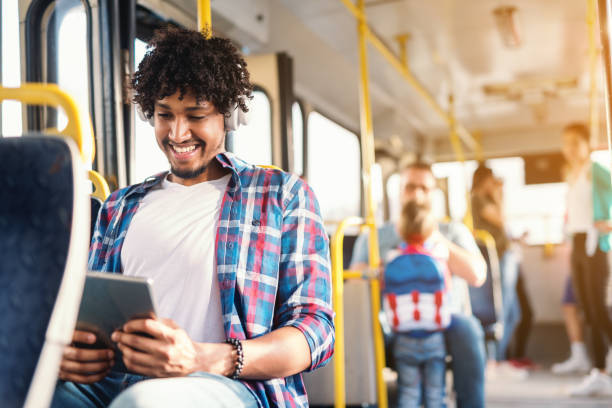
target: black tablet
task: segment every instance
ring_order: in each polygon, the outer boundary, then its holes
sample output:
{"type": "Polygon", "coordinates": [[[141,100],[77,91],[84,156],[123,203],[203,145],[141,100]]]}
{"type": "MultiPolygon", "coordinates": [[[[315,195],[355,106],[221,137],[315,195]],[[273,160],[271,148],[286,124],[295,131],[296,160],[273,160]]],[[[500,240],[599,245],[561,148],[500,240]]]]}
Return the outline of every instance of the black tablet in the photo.
{"type": "Polygon", "coordinates": [[[96,334],[97,340],[95,344],[91,345],[78,344],[79,347],[94,348],[109,348],[115,350],[116,360],[115,370],[125,371],[118,348],[110,339],[112,332],[120,328],[131,319],[149,317],[156,315],[152,289],[152,280],[138,277],[130,277],[111,273],[87,272],[85,284],[77,320],[77,329],[91,332],[96,334]]]}

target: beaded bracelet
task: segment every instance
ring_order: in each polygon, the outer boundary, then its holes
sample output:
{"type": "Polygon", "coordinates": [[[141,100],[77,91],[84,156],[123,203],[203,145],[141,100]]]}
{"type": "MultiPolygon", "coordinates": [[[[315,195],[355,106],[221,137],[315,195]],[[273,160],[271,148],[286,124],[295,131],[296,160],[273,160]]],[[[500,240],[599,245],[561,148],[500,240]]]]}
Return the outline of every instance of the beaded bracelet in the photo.
{"type": "Polygon", "coordinates": [[[229,338],[225,341],[234,347],[237,353],[237,359],[235,365],[235,369],[233,373],[230,377],[235,380],[239,378],[240,375],[243,368],[244,361],[243,356],[243,352],[242,343],[240,340],[233,338],[229,338]]]}

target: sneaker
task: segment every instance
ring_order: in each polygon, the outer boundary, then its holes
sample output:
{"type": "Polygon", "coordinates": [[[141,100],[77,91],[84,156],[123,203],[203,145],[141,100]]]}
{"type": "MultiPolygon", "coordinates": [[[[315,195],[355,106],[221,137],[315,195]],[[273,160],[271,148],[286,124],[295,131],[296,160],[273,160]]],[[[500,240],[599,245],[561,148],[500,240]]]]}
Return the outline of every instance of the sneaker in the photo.
{"type": "Polygon", "coordinates": [[[570,396],[576,397],[593,396],[612,396],[612,378],[595,368],[593,368],[588,376],[586,376],[580,384],[570,388],[570,396]]]}
{"type": "Polygon", "coordinates": [[[523,368],[518,368],[514,366],[510,363],[506,361],[498,362],[492,361],[488,361],[485,372],[485,378],[488,380],[525,380],[529,375],[529,371],[523,368]]]}
{"type": "Polygon", "coordinates": [[[508,362],[514,366],[514,367],[529,370],[534,370],[539,368],[539,366],[530,359],[525,357],[524,358],[508,360],[508,362]]]}
{"type": "Polygon", "coordinates": [[[552,373],[555,374],[560,375],[576,373],[587,373],[591,369],[591,365],[587,358],[583,357],[572,356],[565,361],[561,363],[554,364],[551,369],[552,373]]]}
{"type": "Polygon", "coordinates": [[[528,370],[524,368],[520,368],[516,367],[507,361],[502,361],[497,364],[497,373],[499,377],[511,380],[525,380],[529,375],[528,370]]]}

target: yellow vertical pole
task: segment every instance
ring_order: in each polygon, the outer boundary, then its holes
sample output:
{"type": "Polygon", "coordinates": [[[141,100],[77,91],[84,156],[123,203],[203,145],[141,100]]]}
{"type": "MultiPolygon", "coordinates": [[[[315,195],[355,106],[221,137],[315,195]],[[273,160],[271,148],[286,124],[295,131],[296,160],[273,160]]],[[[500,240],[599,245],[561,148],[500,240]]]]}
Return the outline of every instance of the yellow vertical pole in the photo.
{"type": "Polygon", "coordinates": [[[345,354],[344,317],[343,287],[344,281],[344,273],[342,252],[345,223],[344,220],[339,226],[331,241],[331,249],[333,302],[335,314],[335,334],[334,367],[334,400],[335,408],[342,408],[346,407],[345,354]]]}
{"type": "Polygon", "coordinates": [[[211,7],[210,0],[198,0],[198,17],[197,22],[199,31],[206,30],[207,34],[207,38],[210,38],[212,34],[212,28],[211,7]]]}
{"type": "Polygon", "coordinates": [[[482,146],[482,133],[480,130],[476,130],[471,132],[476,142],[476,147],[474,151],[475,157],[478,162],[480,162],[484,161],[484,152],[482,146]]]}
{"type": "MultiPolygon", "coordinates": [[[[366,33],[367,27],[364,14],[364,0],[358,0],[358,5],[364,17],[358,20],[358,34],[361,82],[360,83],[360,117],[362,160],[362,173],[366,206],[366,223],[369,225],[375,225],[375,204],[372,192],[372,187],[371,168],[374,163],[374,139],[369,89],[367,52],[366,33]]],[[[375,228],[369,235],[370,249],[369,253],[370,265],[373,268],[378,268],[380,262],[379,257],[377,233],[375,228]]]]}
{"type": "MultiPolygon", "coordinates": [[[[366,223],[369,227],[369,265],[372,270],[378,270],[380,263],[377,231],[375,220],[375,205],[372,188],[371,168],[375,162],[374,149],[373,125],[369,91],[369,80],[367,50],[367,34],[368,30],[365,12],[365,0],[357,0],[357,6],[360,15],[358,19],[358,44],[360,64],[360,114],[363,180],[366,203],[366,223]]],[[[380,307],[380,297],[378,281],[373,278],[370,282],[372,309],[372,324],[374,343],[377,390],[379,408],[387,408],[387,398],[386,387],[382,374],[384,366],[384,344],[381,327],[378,321],[378,311],[380,307]]]]}
{"type": "Polygon", "coordinates": [[[597,148],[599,143],[599,132],[600,128],[599,123],[599,98],[597,78],[598,62],[599,53],[598,52],[596,40],[596,25],[597,13],[595,0],[587,0],[587,17],[589,45],[590,71],[590,133],[592,146],[597,148]]]}
{"type": "MultiPolygon", "coordinates": [[[[465,157],[461,141],[458,135],[454,107],[454,98],[452,94],[449,97],[449,107],[450,129],[450,139],[456,158],[463,164],[465,161],[465,157]]],[[[471,196],[466,187],[465,195],[466,199],[466,213],[462,222],[471,230],[473,230],[473,220],[471,206],[471,196]]],[[[462,169],[464,181],[464,185],[467,186],[467,179],[465,174],[465,170],[462,165],[462,169]]]]}

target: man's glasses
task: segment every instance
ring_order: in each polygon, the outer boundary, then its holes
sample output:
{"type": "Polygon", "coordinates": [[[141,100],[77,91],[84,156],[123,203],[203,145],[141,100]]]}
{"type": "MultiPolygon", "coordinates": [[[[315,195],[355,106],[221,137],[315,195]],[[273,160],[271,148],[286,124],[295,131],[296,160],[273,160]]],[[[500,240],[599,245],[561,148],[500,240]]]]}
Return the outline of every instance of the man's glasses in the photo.
{"type": "Polygon", "coordinates": [[[407,183],[405,186],[405,191],[410,193],[414,192],[418,190],[422,190],[424,193],[428,193],[432,191],[434,187],[421,184],[407,183]]]}

